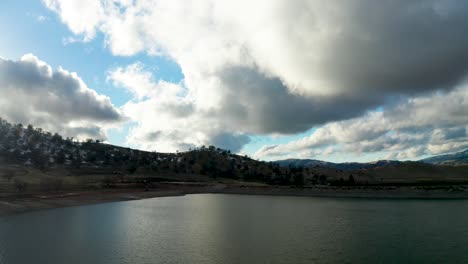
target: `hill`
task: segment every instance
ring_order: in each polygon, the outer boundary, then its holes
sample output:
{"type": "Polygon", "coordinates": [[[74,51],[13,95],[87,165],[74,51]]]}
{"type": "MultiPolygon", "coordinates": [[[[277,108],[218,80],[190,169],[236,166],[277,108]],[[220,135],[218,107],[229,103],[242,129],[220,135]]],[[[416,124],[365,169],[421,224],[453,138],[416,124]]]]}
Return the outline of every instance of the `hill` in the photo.
{"type": "Polygon", "coordinates": [[[468,150],[463,151],[451,154],[441,155],[428,158],[421,160],[421,162],[432,164],[441,165],[464,165],[468,164],[468,150]]]}
{"type": "Polygon", "coordinates": [[[371,163],[334,163],[315,160],[289,160],[273,162],[265,162],[234,154],[214,146],[204,146],[186,152],[172,153],[163,153],[144,151],[107,144],[91,139],[81,141],[44,131],[29,125],[25,127],[20,124],[13,125],[0,118],[0,192],[11,192],[113,188],[127,187],[152,188],[163,182],[186,184],[191,183],[215,183],[249,185],[256,184],[303,187],[331,185],[345,186],[358,185],[402,185],[441,184],[468,184],[468,166],[451,166],[419,162],[379,161],[371,163]]]}
{"type": "Polygon", "coordinates": [[[349,170],[370,169],[385,166],[398,164],[402,162],[398,161],[390,160],[381,160],[373,162],[365,163],[353,162],[339,163],[335,163],[318,160],[312,159],[287,159],[285,160],[280,160],[273,162],[283,167],[305,167],[309,168],[318,167],[330,168],[340,170],[349,170]]]}
{"type": "MultiPolygon", "coordinates": [[[[30,125],[25,127],[21,124],[13,125],[0,118],[0,176],[6,179],[18,178],[26,172],[32,172],[37,175],[45,175],[92,176],[96,179],[106,180],[115,185],[118,179],[125,176],[127,182],[143,181],[147,182],[170,181],[188,182],[211,181],[222,179],[226,179],[234,181],[257,182],[278,185],[304,185],[304,170],[295,168],[282,168],[276,164],[254,160],[246,156],[237,155],[213,146],[197,148],[187,152],[173,153],[165,153],[151,152],[111,145],[90,139],[82,142],[69,138],[64,139],[61,135],[43,131],[30,125]]],[[[36,182],[29,178],[29,183],[36,182]]]]}

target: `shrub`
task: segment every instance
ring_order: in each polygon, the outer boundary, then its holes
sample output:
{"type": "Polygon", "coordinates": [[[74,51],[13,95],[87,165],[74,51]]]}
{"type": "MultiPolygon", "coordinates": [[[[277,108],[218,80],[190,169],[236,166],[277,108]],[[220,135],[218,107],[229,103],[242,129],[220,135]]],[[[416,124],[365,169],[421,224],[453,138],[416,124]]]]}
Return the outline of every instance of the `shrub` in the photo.
{"type": "Polygon", "coordinates": [[[42,178],[40,181],[40,187],[42,190],[51,191],[58,191],[62,189],[63,184],[63,180],[60,178],[42,178]]]}
{"type": "Polygon", "coordinates": [[[15,187],[15,188],[18,192],[22,192],[26,190],[27,188],[27,183],[19,179],[15,179],[14,183],[15,187]]]}
{"type": "Polygon", "coordinates": [[[15,175],[16,174],[12,171],[7,171],[1,176],[8,181],[12,181],[11,180],[15,175]]]}

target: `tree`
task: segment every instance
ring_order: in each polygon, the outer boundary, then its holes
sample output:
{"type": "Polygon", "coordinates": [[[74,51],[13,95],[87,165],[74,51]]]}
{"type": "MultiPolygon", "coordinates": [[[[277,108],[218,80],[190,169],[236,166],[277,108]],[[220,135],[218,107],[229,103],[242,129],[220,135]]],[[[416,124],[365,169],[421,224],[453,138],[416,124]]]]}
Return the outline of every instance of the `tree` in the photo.
{"type": "Polygon", "coordinates": [[[18,192],[22,192],[26,190],[27,186],[27,183],[19,179],[15,179],[14,183],[15,187],[18,192]]]}
{"type": "Polygon", "coordinates": [[[62,136],[57,133],[56,133],[52,136],[52,140],[51,140],[54,144],[58,144],[61,143],[62,139],[62,136]]]}
{"type": "Polygon", "coordinates": [[[314,176],[313,174],[312,180],[312,184],[314,184],[314,185],[319,183],[319,176],[315,174],[314,176]]]}
{"type": "Polygon", "coordinates": [[[208,163],[204,163],[202,167],[201,174],[203,174],[211,177],[215,179],[217,178],[217,174],[218,174],[217,168],[214,160],[211,159],[208,163]]]}
{"type": "Polygon", "coordinates": [[[327,176],[322,174],[319,176],[319,183],[322,184],[326,184],[327,180],[327,176]]]}
{"type": "Polygon", "coordinates": [[[352,174],[350,174],[348,180],[348,184],[351,185],[355,185],[355,180],[352,174]]]}
{"type": "Polygon", "coordinates": [[[134,174],[136,172],[137,168],[137,167],[136,163],[130,163],[127,168],[128,173],[130,174],[134,174]]]}
{"type": "Polygon", "coordinates": [[[74,156],[72,162],[72,163],[75,168],[79,168],[81,167],[82,159],[81,154],[79,148],[77,148],[76,147],[74,156]]]}
{"type": "Polygon", "coordinates": [[[31,153],[31,159],[33,163],[34,164],[38,167],[42,169],[43,167],[44,169],[47,163],[47,156],[40,150],[42,149],[33,149],[31,153]]]}
{"type": "Polygon", "coordinates": [[[13,171],[7,171],[3,174],[3,178],[4,178],[8,181],[9,181],[15,176],[15,172],[13,171]]]}
{"type": "Polygon", "coordinates": [[[65,155],[64,151],[62,150],[63,149],[59,150],[56,157],[56,161],[58,164],[62,164],[64,163],[66,158],[65,155]]]}
{"type": "Polygon", "coordinates": [[[302,174],[303,173],[296,173],[293,177],[293,181],[294,185],[300,187],[298,186],[303,186],[304,184],[304,178],[302,174]]]}

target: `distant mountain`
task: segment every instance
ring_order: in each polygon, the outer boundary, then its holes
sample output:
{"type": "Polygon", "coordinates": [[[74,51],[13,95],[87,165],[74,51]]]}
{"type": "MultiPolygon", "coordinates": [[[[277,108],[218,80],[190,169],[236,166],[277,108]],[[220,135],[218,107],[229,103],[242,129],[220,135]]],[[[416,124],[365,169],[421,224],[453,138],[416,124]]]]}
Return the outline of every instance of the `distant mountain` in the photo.
{"type": "MultiPolygon", "coordinates": [[[[283,160],[273,161],[282,167],[298,167],[313,168],[315,167],[330,168],[338,170],[346,170],[369,169],[377,168],[389,165],[397,165],[403,163],[399,161],[393,160],[381,160],[372,162],[364,163],[355,162],[337,163],[329,162],[313,159],[287,159],[283,160]]],[[[436,156],[420,160],[414,163],[421,162],[428,164],[456,166],[457,165],[468,165],[468,149],[457,153],[436,156]]],[[[404,162],[407,163],[412,163],[410,162],[404,162]]]]}
{"type": "Polygon", "coordinates": [[[337,163],[333,163],[319,160],[311,159],[284,159],[286,160],[281,160],[275,161],[273,162],[283,167],[290,167],[288,166],[295,167],[335,167],[337,163]]]}
{"type": "Polygon", "coordinates": [[[430,164],[441,165],[450,165],[454,166],[455,165],[464,165],[468,164],[468,149],[457,153],[442,155],[432,157],[420,160],[422,162],[430,164]]]}
{"type": "Polygon", "coordinates": [[[370,169],[384,166],[389,165],[393,165],[400,164],[400,161],[386,160],[382,160],[366,163],[351,162],[341,163],[335,163],[318,160],[312,159],[287,159],[283,160],[275,161],[275,163],[283,167],[302,167],[311,168],[315,167],[330,168],[340,170],[347,170],[366,169],[370,169]]]}

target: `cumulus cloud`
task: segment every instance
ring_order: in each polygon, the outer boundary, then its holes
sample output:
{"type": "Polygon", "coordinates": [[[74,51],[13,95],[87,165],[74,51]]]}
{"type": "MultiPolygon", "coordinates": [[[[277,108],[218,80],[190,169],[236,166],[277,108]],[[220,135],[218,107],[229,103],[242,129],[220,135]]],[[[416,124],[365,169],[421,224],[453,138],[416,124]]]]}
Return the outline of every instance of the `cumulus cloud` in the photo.
{"type": "Polygon", "coordinates": [[[114,107],[107,96],[100,95],[88,87],[76,73],[66,71],[60,67],[54,71],[49,65],[31,54],[27,54],[17,61],[0,59],[0,90],[2,95],[0,99],[0,116],[11,122],[36,125],[53,132],[58,132],[66,136],[83,137],[105,138],[105,132],[102,127],[111,125],[123,119],[118,109],[114,107]]]}
{"type": "Polygon", "coordinates": [[[107,81],[112,81],[115,86],[124,88],[131,92],[136,99],[142,99],[149,96],[157,90],[159,86],[154,84],[153,78],[150,72],[145,72],[143,69],[144,66],[140,63],[135,63],[124,67],[118,67],[110,71],[107,77],[107,81]]]}
{"type": "Polygon", "coordinates": [[[95,29],[96,24],[100,21],[101,17],[104,13],[102,6],[98,1],[90,0],[68,1],[64,1],[60,2],[53,0],[43,0],[43,3],[50,9],[56,12],[60,12],[60,17],[63,22],[67,23],[71,31],[75,34],[83,35],[83,41],[89,41],[94,37],[96,32],[95,29]]]}
{"type": "MultiPolygon", "coordinates": [[[[147,139],[149,135],[166,136],[165,149],[216,141],[220,134],[240,139],[249,134],[289,134],[305,131],[311,127],[327,124],[311,140],[325,146],[336,140],[332,134],[345,121],[344,141],[364,141],[377,137],[389,130],[368,128],[358,120],[379,119],[379,115],[398,115],[399,110],[406,119],[408,112],[403,108],[425,103],[416,100],[437,100],[426,96],[435,91],[450,92],[465,79],[468,71],[468,15],[468,2],[427,0],[372,1],[262,0],[253,2],[245,0],[229,1],[202,0],[198,1],[120,0],[108,1],[44,0],[45,5],[58,14],[71,31],[89,41],[99,32],[103,33],[106,44],[114,55],[128,56],[143,52],[149,55],[166,55],[179,64],[184,75],[183,82],[166,89],[171,84],[154,80],[137,64],[114,70],[109,77],[113,82],[129,89],[136,97],[124,107],[139,125],[131,131],[130,139],[136,141],[147,139]],[[379,106],[393,104],[395,100],[404,104],[393,107],[391,113],[377,113],[360,117],[369,110],[379,106]],[[179,94],[163,97],[154,90],[180,90],[179,94]],[[154,117],[167,125],[165,129],[150,122],[154,117]]],[[[240,144],[247,140],[234,140],[240,144]]],[[[397,137],[389,133],[388,138],[397,137]]],[[[411,153],[422,153],[419,149],[411,153]]]]}
{"type": "Polygon", "coordinates": [[[460,86],[448,93],[436,93],[405,100],[388,108],[381,112],[374,111],[360,117],[338,122],[332,122],[317,129],[314,133],[307,137],[281,145],[263,146],[254,156],[262,158],[287,157],[296,153],[306,153],[314,155],[320,155],[326,152],[333,153],[349,153],[358,154],[378,152],[382,151],[387,153],[387,159],[410,159],[424,155],[445,153],[461,150],[468,147],[468,84],[460,86]]]}
{"type": "Polygon", "coordinates": [[[468,38],[465,33],[468,22],[466,15],[468,4],[463,1],[352,1],[293,1],[278,0],[272,1],[216,1],[212,0],[196,1],[165,1],[151,0],[129,1],[91,1],[45,0],[46,6],[57,12],[74,33],[92,37],[98,29],[105,34],[109,46],[116,55],[129,55],[144,51],[151,54],[166,53],[175,59],[186,70],[206,73],[219,70],[230,64],[241,66],[256,64],[263,73],[280,78],[290,90],[315,95],[356,92],[361,90],[383,92],[387,91],[404,93],[451,86],[466,74],[468,38]],[[82,14],[92,18],[88,19],[74,14],[82,14]]]}
{"type": "Polygon", "coordinates": [[[239,133],[234,130],[226,130],[226,126],[220,124],[220,117],[218,112],[208,109],[200,109],[195,102],[193,94],[187,94],[187,90],[183,83],[175,84],[162,81],[156,81],[152,73],[143,67],[140,62],[123,67],[119,67],[110,71],[107,79],[116,85],[126,89],[134,94],[134,98],[122,107],[123,113],[139,124],[130,131],[128,142],[141,148],[151,150],[166,151],[185,150],[203,145],[214,145],[237,152],[249,141],[249,137],[243,133],[239,133]]]}

